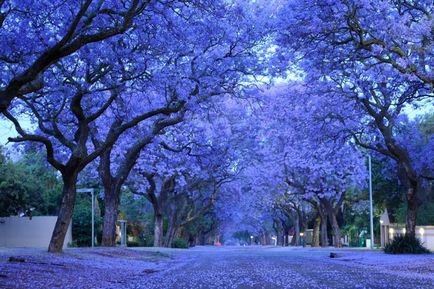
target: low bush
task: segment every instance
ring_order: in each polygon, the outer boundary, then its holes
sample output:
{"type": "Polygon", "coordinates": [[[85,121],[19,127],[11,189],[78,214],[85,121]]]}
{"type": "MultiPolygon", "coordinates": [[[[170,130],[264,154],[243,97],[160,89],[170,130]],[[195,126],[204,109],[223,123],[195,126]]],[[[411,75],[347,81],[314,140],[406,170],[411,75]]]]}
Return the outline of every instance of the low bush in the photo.
{"type": "Polygon", "coordinates": [[[189,246],[188,247],[188,242],[183,239],[179,238],[178,238],[174,240],[171,245],[172,248],[188,248],[189,246]]]}
{"type": "Polygon", "coordinates": [[[127,241],[127,247],[141,247],[141,246],[140,242],[133,240],[135,241],[127,241]]]}
{"type": "Polygon", "coordinates": [[[143,241],[143,246],[146,247],[152,247],[153,245],[154,238],[151,234],[151,236],[144,236],[143,241]]]}
{"type": "Polygon", "coordinates": [[[149,244],[149,240],[147,239],[142,239],[138,237],[133,237],[133,239],[128,241],[127,242],[127,246],[130,247],[150,247],[149,244]]]}
{"type": "Polygon", "coordinates": [[[402,235],[394,237],[393,241],[385,246],[384,251],[385,253],[390,254],[423,254],[430,253],[430,251],[424,247],[422,245],[420,240],[414,236],[406,235],[402,235]]]}
{"type": "Polygon", "coordinates": [[[78,245],[76,241],[71,241],[73,242],[69,242],[67,243],[67,247],[74,248],[74,247],[78,247],[78,245]]]}

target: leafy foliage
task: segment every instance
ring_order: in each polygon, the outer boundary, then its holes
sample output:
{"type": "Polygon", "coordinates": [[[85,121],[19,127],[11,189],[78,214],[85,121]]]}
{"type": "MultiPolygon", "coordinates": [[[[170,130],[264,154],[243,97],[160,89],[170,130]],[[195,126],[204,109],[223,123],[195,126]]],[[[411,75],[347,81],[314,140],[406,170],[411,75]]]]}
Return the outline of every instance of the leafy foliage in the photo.
{"type": "Polygon", "coordinates": [[[53,170],[48,167],[43,154],[32,151],[28,151],[20,160],[14,161],[7,158],[2,151],[0,158],[0,216],[5,216],[22,214],[29,215],[56,215],[61,195],[61,183],[53,170]]]}
{"type": "Polygon", "coordinates": [[[416,236],[404,235],[395,236],[392,242],[386,245],[383,251],[388,254],[425,254],[431,252],[422,245],[420,240],[416,236]]]}
{"type": "MultiPolygon", "coordinates": [[[[92,215],[91,198],[87,195],[78,197],[74,210],[72,221],[72,234],[74,242],[78,246],[91,246],[91,238],[92,224],[91,219],[92,215]]],[[[99,214],[95,213],[95,235],[98,240],[100,240],[102,219],[99,214]]],[[[97,212],[97,208],[95,211],[97,212]]]]}
{"type": "MultiPolygon", "coordinates": [[[[418,210],[417,223],[417,225],[427,225],[434,224],[434,201],[430,200],[431,201],[426,201],[421,204],[418,210]]],[[[407,205],[404,203],[395,203],[396,208],[394,218],[395,216],[395,221],[398,223],[402,223],[405,221],[405,217],[407,210],[407,205]]]]}
{"type": "Polygon", "coordinates": [[[182,248],[184,249],[189,247],[187,241],[181,238],[178,238],[174,240],[171,245],[172,248],[182,248]]]}
{"type": "MultiPolygon", "coordinates": [[[[418,205],[423,202],[417,222],[432,220],[432,187],[434,155],[433,115],[411,118],[405,110],[433,104],[432,1],[317,0],[289,1],[202,0],[186,1],[109,0],[103,1],[0,1],[0,35],[4,40],[0,49],[0,113],[16,128],[17,136],[8,139],[15,143],[34,143],[44,154],[29,149],[23,159],[14,161],[0,155],[0,215],[21,214],[56,214],[58,209],[65,213],[57,223],[51,251],[61,251],[61,240],[73,210],[77,183],[82,181],[104,190],[104,243],[114,245],[113,231],[120,203],[122,218],[128,219],[128,232],[139,246],[154,240],[156,245],[170,246],[176,235],[192,244],[200,236],[209,242],[221,230],[251,233],[265,241],[274,230],[282,237],[306,228],[321,218],[322,235],[327,235],[327,225],[331,224],[335,242],[340,242],[340,226],[345,225],[347,234],[358,235],[358,227],[366,227],[366,151],[373,156],[376,211],[387,208],[403,222],[407,213],[407,226],[414,235],[418,205]],[[287,83],[269,87],[277,77],[287,83]],[[24,114],[31,122],[31,127],[21,121],[24,114]]],[[[79,197],[73,216],[73,229],[78,245],[90,244],[90,203],[79,197]]]]}

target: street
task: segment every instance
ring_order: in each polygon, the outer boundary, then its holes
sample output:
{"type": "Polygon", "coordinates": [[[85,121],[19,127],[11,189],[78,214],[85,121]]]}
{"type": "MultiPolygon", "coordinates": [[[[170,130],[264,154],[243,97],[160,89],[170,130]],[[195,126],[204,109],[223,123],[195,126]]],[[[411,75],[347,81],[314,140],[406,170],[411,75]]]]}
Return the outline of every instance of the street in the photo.
{"type": "MultiPolygon", "coordinates": [[[[412,272],[409,267],[400,268],[392,262],[385,267],[381,266],[377,267],[370,264],[356,264],[349,253],[350,260],[340,261],[339,255],[345,256],[346,251],[337,251],[338,258],[332,260],[329,256],[329,252],[337,252],[332,248],[323,250],[305,249],[249,247],[232,248],[195,249],[189,252],[191,259],[181,266],[154,276],[150,278],[146,285],[136,283],[130,284],[131,288],[434,288],[434,264],[432,256],[427,268],[419,266],[418,268],[425,268],[425,272],[420,273],[412,272]]],[[[396,256],[384,255],[378,252],[383,256],[395,258],[404,262],[415,256],[396,256]]],[[[373,261],[368,252],[367,261],[376,263],[375,256],[373,261]]],[[[355,253],[356,257],[365,255],[364,251],[355,253]]]]}
{"type": "Polygon", "coordinates": [[[0,288],[182,288],[369,288],[434,288],[434,258],[433,254],[423,255],[387,255],[379,251],[355,249],[275,247],[248,246],[244,247],[203,247],[199,246],[189,249],[147,248],[67,248],[63,254],[51,254],[42,249],[12,249],[4,248],[0,250],[0,288]],[[336,253],[336,258],[329,258],[331,252],[336,253]]]}

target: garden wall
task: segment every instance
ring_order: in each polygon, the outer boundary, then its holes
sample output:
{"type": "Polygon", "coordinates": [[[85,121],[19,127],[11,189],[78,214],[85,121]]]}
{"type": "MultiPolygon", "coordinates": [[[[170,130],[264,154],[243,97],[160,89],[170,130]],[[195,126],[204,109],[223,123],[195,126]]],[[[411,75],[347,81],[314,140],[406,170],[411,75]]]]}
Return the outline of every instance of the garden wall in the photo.
{"type": "MultiPolygon", "coordinates": [[[[57,216],[36,216],[31,218],[14,216],[12,217],[0,218],[0,247],[35,247],[48,248],[51,237],[57,218],[57,216]]],[[[71,223],[65,238],[64,247],[66,247],[68,243],[72,242],[71,223]]]]}
{"type": "MultiPolygon", "coordinates": [[[[395,236],[405,234],[405,224],[391,224],[387,225],[381,225],[381,232],[382,246],[392,241],[395,236]]],[[[416,237],[418,237],[426,248],[434,252],[434,226],[416,226],[416,237]]]]}

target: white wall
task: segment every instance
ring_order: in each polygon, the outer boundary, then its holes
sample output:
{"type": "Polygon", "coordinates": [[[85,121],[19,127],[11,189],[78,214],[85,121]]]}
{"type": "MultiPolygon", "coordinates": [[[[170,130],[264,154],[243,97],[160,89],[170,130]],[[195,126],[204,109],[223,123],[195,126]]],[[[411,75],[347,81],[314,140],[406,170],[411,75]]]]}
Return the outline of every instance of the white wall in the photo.
{"type": "Polygon", "coordinates": [[[432,251],[434,251],[434,226],[416,226],[416,234],[422,242],[425,247],[432,251]],[[421,231],[421,230],[423,227],[423,235],[421,231]]]}
{"type": "MultiPolygon", "coordinates": [[[[434,226],[416,226],[416,235],[421,241],[425,247],[431,251],[434,251],[434,226]]],[[[384,238],[384,244],[386,244],[390,241],[392,241],[395,236],[405,233],[405,226],[402,224],[391,224],[387,226],[381,226],[382,230],[382,238],[384,238]]]]}
{"type": "MultiPolygon", "coordinates": [[[[0,247],[33,247],[48,248],[51,237],[57,218],[57,216],[34,216],[31,220],[27,217],[14,217],[0,218],[0,247]]],[[[65,238],[64,247],[66,247],[68,243],[72,242],[71,223],[70,225],[65,238]]]]}

